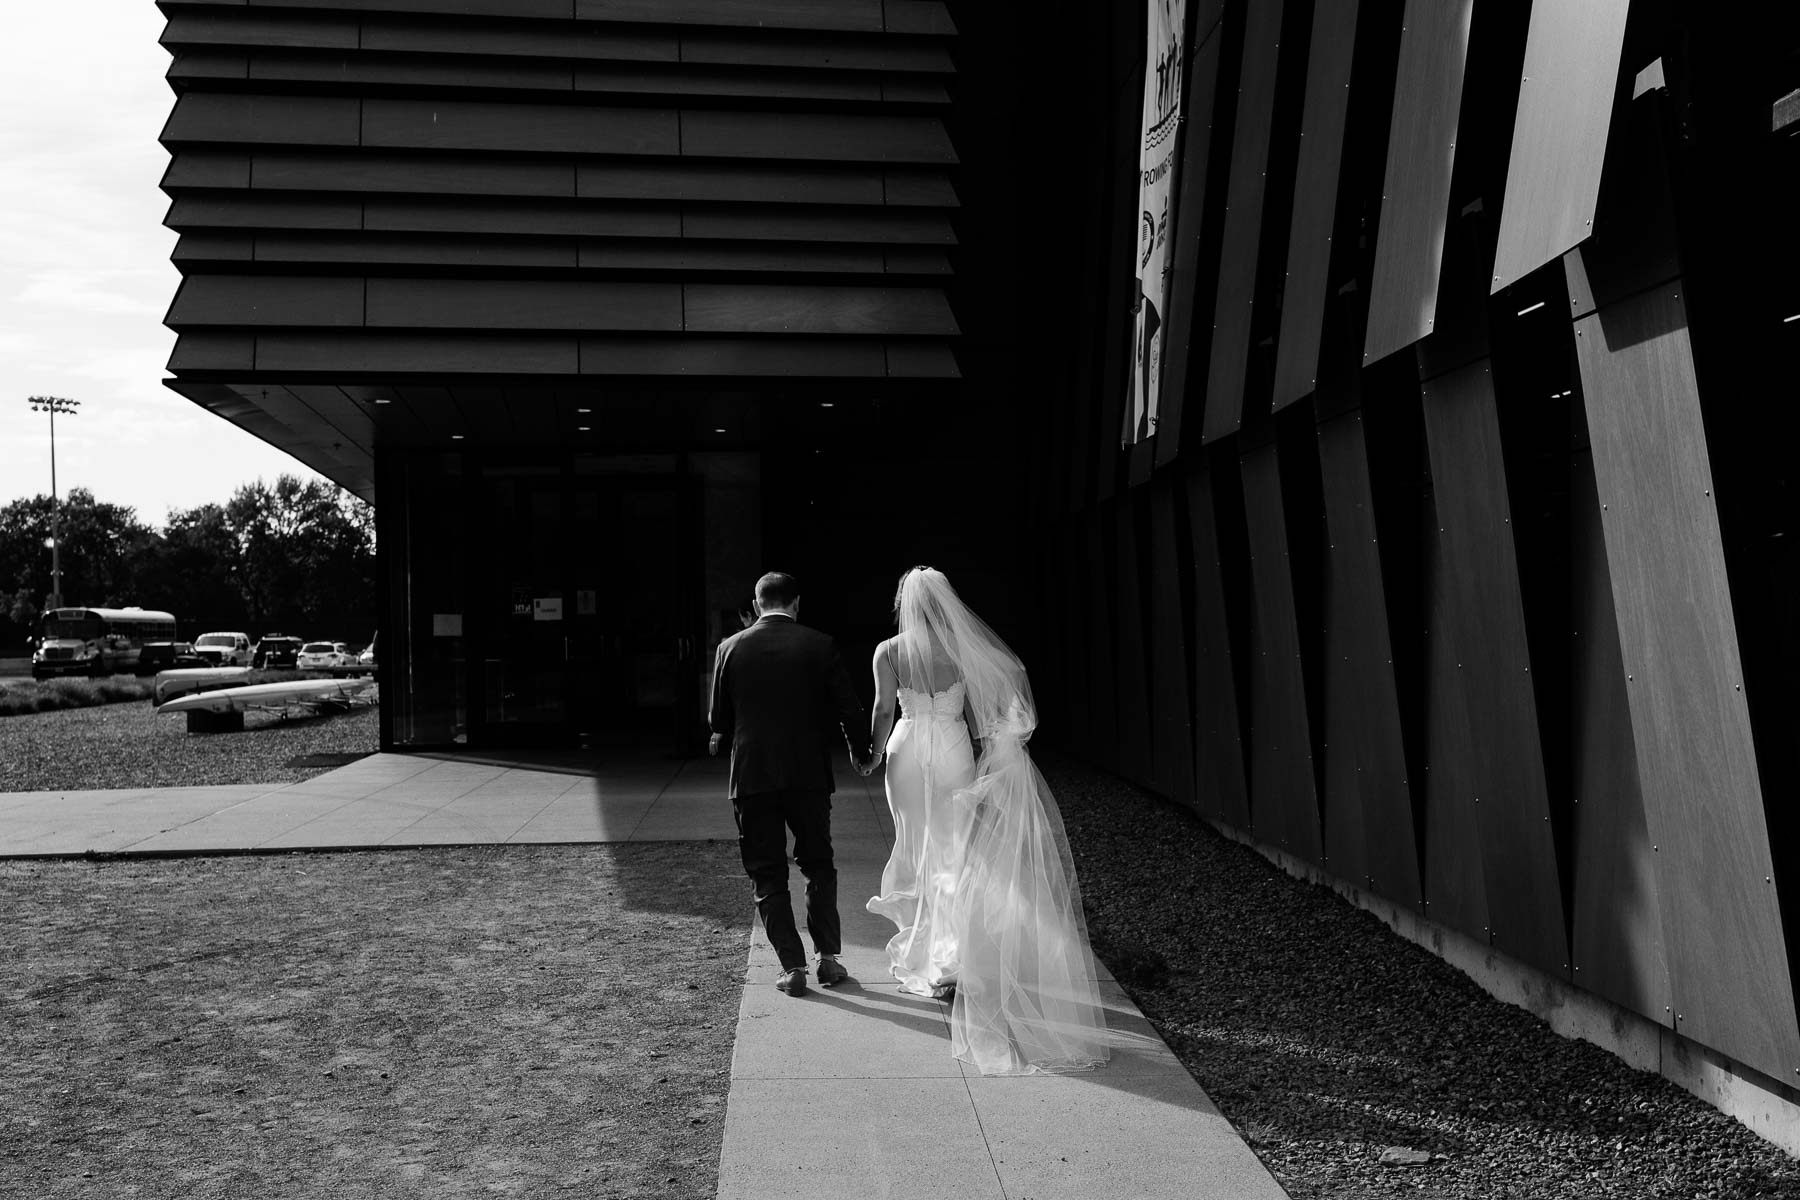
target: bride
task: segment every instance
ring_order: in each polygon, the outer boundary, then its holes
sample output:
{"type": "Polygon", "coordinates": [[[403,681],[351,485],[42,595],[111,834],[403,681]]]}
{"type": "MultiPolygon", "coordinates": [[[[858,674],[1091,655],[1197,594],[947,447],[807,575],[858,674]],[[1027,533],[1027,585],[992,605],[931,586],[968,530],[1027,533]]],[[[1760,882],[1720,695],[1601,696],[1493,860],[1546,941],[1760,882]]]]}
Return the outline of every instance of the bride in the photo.
{"type": "Polygon", "coordinates": [[[886,748],[886,790],[895,826],[895,845],[868,911],[891,919],[899,930],[887,945],[891,970],[903,989],[924,996],[951,997],[952,1053],[990,1076],[1088,1068],[1107,1060],[1105,1023],[1072,864],[1055,801],[1025,746],[1037,722],[1024,667],[1008,647],[962,602],[941,571],[919,566],[902,576],[895,603],[899,633],[875,651],[876,703],[872,718],[873,746],[886,748]]]}

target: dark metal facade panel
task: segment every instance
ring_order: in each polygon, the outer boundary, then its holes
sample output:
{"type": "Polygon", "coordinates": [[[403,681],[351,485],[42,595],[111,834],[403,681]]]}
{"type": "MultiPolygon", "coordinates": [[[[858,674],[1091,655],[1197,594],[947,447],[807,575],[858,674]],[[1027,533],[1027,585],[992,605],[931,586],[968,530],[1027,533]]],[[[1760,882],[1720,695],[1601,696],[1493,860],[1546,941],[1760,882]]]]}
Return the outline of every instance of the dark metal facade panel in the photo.
{"type": "Polygon", "coordinates": [[[1194,751],[1188,679],[1189,657],[1187,622],[1182,597],[1185,564],[1178,540],[1177,505],[1184,501],[1174,480],[1162,480],[1149,496],[1150,517],[1148,650],[1150,667],[1153,764],[1152,785],[1158,792],[1189,806],[1194,802],[1194,751]]]}
{"type": "Polygon", "coordinates": [[[1404,348],[1432,332],[1436,311],[1439,272],[1449,203],[1473,0],[1407,0],[1383,188],[1383,201],[1376,243],[1362,361],[1370,363],[1404,348]]]}
{"type": "Polygon", "coordinates": [[[680,236],[717,240],[885,243],[946,246],[956,244],[955,230],[947,216],[894,210],[829,212],[790,211],[778,208],[761,210],[691,209],[680,213],[680,236]]]}
{"type": "Polygon", "coordinates": [[[1490,290],[1497,293],[1592,235],[1630,0],[1538,0],[1533,5],[1490,290]]]}
{"type": "MultiPolygon", "coordinates": [[[[350,234],[331,233],[237,234],[253,252],[242,255],[263,264],[327,264],[343,269],[367,269],[374,266],[413,267],[467,267],[500,271],[521,269],[570,271],[578,267],[578,243],[571,239],[469,239],[385,235],[378,233],[350,234]]],[[[210,237],[218,246],[227,235],[183,234],[182,243],[201,236],[210,237]]],[[[204,252],[191,257],[208,258],[204,252]]],[[[183,256],[178,244],[177,260],[183,256]]]]}
{"type": "Polygon", "coordinates": [[[1424,661],[1421,671],[1425,685],[1424,871],[1425,915],[1433,921],[1486,943],[1489,935],[1488,889],[1475,801],[1480,774],[1475,743],[1480,733],[1473,725],[1468,692],[1469,676],[1459,665],[1451,630],[1454,620],[1454,564],[1445,553],[1432,513],[1425,514],[1433,523],[1422,543],[1421,575],[1424,594],[1424,661]]]}
{"type": "Polygon", "coordinates": [[[1800,1031],[1752,737],[1711,471],[1680,285],[1678,281],[1605,308],[1577,322],[1577,346],[1634,740],[1661,905],[1678,1031],[1777,1078],[1790,1079],[1800,1067],[1800,1031]]]}
{"type": "Polygon", "coordinates": [[[270,279],[242,276],[202,275],[184,280],[166,319],[169,324],[185,327],[206,326],[361,326],[363,322],[363,280],[359,278],[293,277],[270,279]]]}
{"type": "Polygon", "coordinates": [[[1408,776],[1362,414],[1350,413],[1320,423],[1317,434],[1329,539],[1325,561],[1325,749],[1323,810],[1325,863],[1335,875],[1409,907],[1421,908],[1423,896],[1411,799],[1413,782],[1408,776]]]}
{"type": "MultiPolygon", "coordinates": [[[[438,195],[533,196],[571,198],[577,195],[577,171],[567,164],[530,160],[473,161],[462,157],[372,154],[365,151],[351,154],[259,152],[252,156],[242,184],[236,185],[263,191],[322,191],[356,193],[382,192],[438,195]]],[[[185,152],[175,157],[178,166],[193,156],[185,152]]]]}
{"type": "Polygon", "coordinates": [[[682,289],[675,283],[657,283],[526,280],[408,279],[374,278],[367,279],[366,323],[370,328],[435,328],[472,330],[679,331],[682,327],[682,289]]]}
{"type": "Polygon", "coordinates": [[[1194,619],[1190,631],[1193,660],[1194,695],[1193,704],[1195,805],[1201,813],[1243,829],[1249,827],[1249,807],[1222,556],[1218,535],[1213,473],[1202,465],[1187,475],[1187,498],[1190,533],[1194,619]]]}
{"type": "Polygon", "coordinates": [[[1138,495],[1122,496],[1110,505],[1114,543],[1117,608],[1114,613],[1117,660],[1115,678],[1118,731],[1118,768],[1125,777],[1146,787],[1152,784],[1154,745],[1150,706],[1148,646],[1146,635],[1144,576],[1146,557],[1138,495]]]}
{"type": "Polygon", "coordinates": [[[1655,848],[1649,835],[1634,738],[1591,455],[1583,453],[1572,466],[1572,587],[1571,754],[1574,809],[1574,872],[1572,938],[1574,982],[1659,1024],[1674,1027],[1655,848]]]}
{"type": "Polygon", "coordinates": [[[341,376],[365,374],[416,374],[445,375],[474,374],[569,375],[578,373],[577,341],[576,337],[472,336],[464,334],[381,334],[282,331],[259,334],[256,339],[256,372],[261,373],[315,372],[324,364],[341,376]]]}
{"type": "Polygon", "coordinates": [[[823,160],[858,162],[950,164],[957,160],[942,121],[934,117],[899,117],[681,110],[680,115],[680,154],[706,157],[823,160]]]}
{"type": "Polygon", "coordinates": [[[1266,173],[1274,115],[1284,0],[1264,0],[1248,5],[1229,174],[1222,247],[1216,281],[1202,439],[1208,443],[1235,432],[1242,421],[1243,394],[1247,377],[1258,255],[1261,242],[1266,173]]]}
{"type": "Polygon", "coordinates": [[[821,333],[855,335],[954,335],[958,329],[944,293],[936,289],[744,284],[694,284],[684,285],[682,329],[697,332],[821,333]]]}
{"type": "Polygon", "coordinates": [[[1443,569],[1448,585],[1448,634],[1472,734],[1474,754],[1466,802],[1473,807],[1481,841],[1490,945],[1555,975],[1568,975],[1567,937],[1537,719],[1522,601],[1514,554],[1507,489],[1491,373],[1485,361],[1438,378],[1424,388],[1424,410],[1443,569]]]}
{"type": "Polygon", "coordinates": [[[361,101],[352,98],[334,97],[189,92],[180,96],[159,138],[167,144],[198,143],[264,145],[357,146],[360,142],[361,101]]]}
{"type": "Polygon", "coordinates": [[[498,234],[539,237],[576,236],[594,237],[673,238],[684,236],[680,209],[641,205],[581,203],[557,204],[549,203],[483,202],[458,198],[432,199],[370,199],[361,204],[361,228],[372,231],[421,233],[498,234]]]}
{"type": "Polygon", "coordinates": [[[639,338],[582,338],[580,344],[580,372],[591,375],[683,376],[699,378],[732,377],[854,378],[875,379],[888,377],[886,348],[882,342],[871,340],[789,338],[783,339],[686,336],[662,341],[639,338]]]}
{"type": "Polygon", "coordinates": [[[1119,762],[1120,718],[1117,701],[1118,662],[1116,613],[1120,603],[1113,582],[1118,560],[1114,551],[1116,525],[1108,508],[1096,505],[1082,519],[1083,578],[1087,580],[1087,685],[1090,699],[1089,754],[1103,763],[1119,762]]]}
{"type": "Polygon", "coordinates": [[[484,102],[369,98],[362,100],[361,145],[374,147],[481,151],[674,156],[682,153],[677,110],[665,108],[621,108],[542,104],[521,105],[484,102]]]}
{"type": "Polygon", "coordinates": [[[681,61],[681,39],[676,33],[593,24],[571,28],[565,25],[537,26],[532,23],[501,25],[491,23],[463,24],[441,21],[424,22],[388,16],[368,16],[361,20],[360,49],[367,51],[397,51],[420,54],[540,56],[564,59],[672,63],[681,61]]]}
{"type": "Polygon", "coordinates": [[[885,28],[882,0],[759,0],[754,4],[745,4],[737,0],[574,0],[574,18],[581,20],[670,23],[688,23],[756,27],[880,32],[885,28]]]}
{"type": "Polygon", "coordinates": [[[1258,837],[1308,862],[1322,863],[1323,849],[1299,633],[1297,628],[1279,460],[1274,442],[1247,451],[1241,459],[1245,510],[1250,544],[1250,570],[1252,591],[1250,755],[1251,825],[1258,837]]]}
{"type": "MultiPolygon", "coordinates": [[[[1359,0],[1337,0],[1315,5],[1290,229],[1273,388],[1273,408],[1279,410],[1313,391],[1316,384],[1339,189],[1339,174],[1350,95],[1359,10],[1359,0]]],[[[1373,80],[1357,79],[1357,87],[1385,86],[1373,80]]]]}

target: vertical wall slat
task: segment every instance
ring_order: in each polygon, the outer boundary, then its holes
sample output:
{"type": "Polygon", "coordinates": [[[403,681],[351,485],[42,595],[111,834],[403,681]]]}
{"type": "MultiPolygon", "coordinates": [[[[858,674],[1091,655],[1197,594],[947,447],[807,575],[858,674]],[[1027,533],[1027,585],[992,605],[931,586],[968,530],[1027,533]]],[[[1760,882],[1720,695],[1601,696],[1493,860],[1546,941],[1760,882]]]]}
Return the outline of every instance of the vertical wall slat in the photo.
{"type": "Polygon", "coordinates": [[[1577,323],[1577,346],[1637,757],[1662,905],[1678,1031],[1784,1080],[1800,1069],[1800,1036],[1747,705],[1685,313],[1678,280],[1591,314],[1577,323]]]}

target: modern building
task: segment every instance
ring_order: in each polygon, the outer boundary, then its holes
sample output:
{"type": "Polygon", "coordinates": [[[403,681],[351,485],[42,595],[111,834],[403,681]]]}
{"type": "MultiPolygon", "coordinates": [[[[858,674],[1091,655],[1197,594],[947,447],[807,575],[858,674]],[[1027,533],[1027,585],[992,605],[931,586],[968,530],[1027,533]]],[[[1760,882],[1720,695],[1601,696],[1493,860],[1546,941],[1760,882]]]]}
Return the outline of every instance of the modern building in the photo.
{"type": "Polygon", "coordinates": [[[694,751],[710,658],[766,565],[802,575],[809,615],[859,657],[884,633],[894,577],[915,561],[940,564],[1031,660],[1049,739],[1185,805],[1474,965],[1618,1015],[1622,1049],[1800,1146],[1800,809],[1795,808],[1793,370],[1800,344],[1800,252],[1790,212],[1800,165],[1800,38],[1791,12],[1752,28],[1688,0],[1205,0],[1000,6],[909,0],[163,0],[176,103],[163,136],[180,271],[170,386],[376,502],[383,565],[383,744],[397,748],[579,742],[694,751]]]}

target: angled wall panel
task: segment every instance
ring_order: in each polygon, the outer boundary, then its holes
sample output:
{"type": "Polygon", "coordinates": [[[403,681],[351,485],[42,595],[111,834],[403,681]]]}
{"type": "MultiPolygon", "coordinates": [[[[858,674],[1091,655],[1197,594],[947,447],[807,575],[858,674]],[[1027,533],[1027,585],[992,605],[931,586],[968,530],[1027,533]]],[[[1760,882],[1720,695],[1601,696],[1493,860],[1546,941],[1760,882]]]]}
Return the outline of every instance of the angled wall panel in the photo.
{"type": "Polygon", "coordinates": [[[1153,764],[1152,787],[1182,804],[1192,804],[1194,759],[1188,684],[1188,638],[1182,600],[1183,562],[1178,541],[1176,506],[1180,501],[1173,481],[1162,481],[1150,495],[1149,600],[1150,604],[1149,641],[1153,764]]]}
{"type": "MultiPolygon", "coordinates": [[[[1315,5],[1293,208],[1289,233],[1286,277],[1282,297],[1280,332],[1277,340],[1273,406],[1277,410],[1314,391],[1325,308],[1346,118],[1349,111],[1359,0],[1337,0],[1315,5]]],[[[1376,87],[1385,84],[1359,80],[1359,86],[1376,87]]]]}
{"type": "Polygon", "coordinates": [[[1317,433],[1329,537],[1325,562],[1325,793],[1323,799],[1325,863],[1335,875],[1410,907],[1421,908],[1422,893],[1413,815],[1384,594],[1379,545],[1361,413],[1350,413],[1319,424],[1317,433]]]}
{"type": "Polygon", "coordinates": [[[1215,290],[1214,319],[1208,363],[1203,440],[1210,443],[1237,430],[1242,421],[1243,397],[1249,361],[1252,313],[1274,110],[1284,6],[1281,0],[1264,0],[1248,6],[1233,138],[1223,240],[1215,290]]]}
{"type": "Polygon", "coordinates": [[[1432,332],[1436,310],[1438,282],[1448,210],[1469,33],[1474,0],[1407,0],[1394,108],[1392,115],[1363,357],[1365,364],[1387,356],[1432,332]]]}
{"type": "Polygon", "coordinates": [[[1572,787],[1574,802],[1574,882],[1572,940],[1574,982],[1660,1024],[1674,1026],[1657,872],[1659,853],[1652,846],[1638,773],[1638,765],[1591,455],[1582,454],[1572,470],[1574,652],[1572,656],[1572,787]]]}
{"type": "Polygon", "coordinates": [[[1467,690],[1468,677],[1459,665],[1451,632],[1454,621],[1454,564],[1447,558],[1434,514],[1427,514],[1433,522],[1422,541],[1421,571],[1424,594],[1424,661],[1421,671],[1425,688],[1424,843],[1424,915],[1485,944],[1489,931],[1488,893],[1476,807],[1480,772],[1467,690]]]}
{"type": "Polygon", "coordinates": [[[1474,752],[1469,797],[1479,828],[1489,921],[1488,940],[1498,949],[1556,975],[1569,974],[1567,939],[1532,683],[1491,373],[1484,361],[1437,378],[1425,387],[1424,411],[1438,521],[1440,564],[1449,587],[1448,631],[1455,673],[1465,697],[1474,752]]]}
{"type": "Polygon", "coordinates": [[[1114,615],[1117,650],[1116,697],[1120,774],[1147,787],[1152,781],[1154,745],[1151,720],[1143,580],[1146,548],[1142,540],[1136,493],[1119,498],[1113,505],[1111,531],[1115,539],[1116,571],[1114,582],[1118,608],[1114,615]]]}
{"type": "Polygon", "coordinates": [[[1577,322],[1577,346],[1638,765],[1653,850],[1678,1031],[1785,1081],[1800,1071],[1800,1032],[1755,757],[1710,466],[1680,286],[1677,282],[1619,302],[1577,322]]]}
{"type": "Polygon", "coordinates": [[[1214,492],[1215,480],[1210,467],[1202,465],[1187,478],[1194,608],[1194,622],[1191,630],[1194,684],[1195,805],[1201,813],[1244,829],[1249,827],[1249,812],[1232,645],[1214,492]]]}
{"type": "Polygon", "coordinates": [[[1299,635],[1297,629],[1279,463],[1274,443],[1247,450],[1242,459],[1245,511],[1249,533],[1252,583],[1251,734],[1252,826],[1258,837],[1309,862],[1320,863],[1323,854],[1299,635]]]}
{"type": "Polygon", "coordinates": [[[1533,4],[1490,292],[1497,292],[1559,256],[1592,234],[1630,0],[1537,0],[1533,4]]]}

